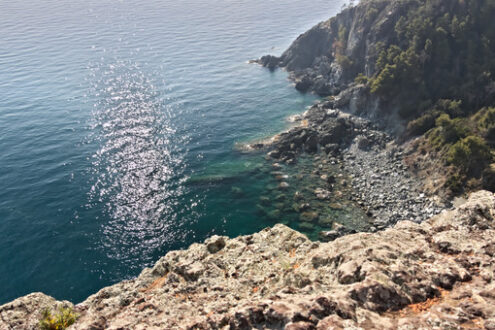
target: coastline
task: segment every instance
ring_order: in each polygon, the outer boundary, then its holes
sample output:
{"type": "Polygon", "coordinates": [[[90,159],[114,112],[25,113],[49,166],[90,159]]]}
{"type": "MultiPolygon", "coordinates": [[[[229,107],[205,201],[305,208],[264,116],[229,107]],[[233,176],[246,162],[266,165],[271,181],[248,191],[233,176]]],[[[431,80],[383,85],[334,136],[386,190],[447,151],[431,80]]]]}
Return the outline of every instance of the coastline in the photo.
{"type": "MultiPolygon", "coordinates": [[[[365,225],[345,224],[348,230],[341,230],[340,234],[358,231],[377,231],[392,225],[401,220],[409,220],[419,223],[447,208],[450,202],[427,192],[424,188],[424,181],[415,175],[406,163],[408,152],[393,136],[375,125],[370,121],[333,108],[334,103],[323,100],[310,107],[302,114],[293,116],[296,125],[270,138],[247,145],[246,150],[266,153],[266,159],[277,170],[271,173],[281,181],[280,191],[285,190],[285,180],[289,175],[301,178],[311,176],[310,183],[295,182],[297,193],[305,190],[310,185],[315,192],[306,198],[297,198],[301,204],[308,204],[301,211],[321,212],[322,206],[312,206],[317,201],[327,201],[331,204],[350,204],[362,210],[365,215],[360,221],[365,225]],[[299,165],[300,161],[306,157],[313,166],[299,165]],[[338,201],[333,200],[334,196],[338,201]]],[[[339,236],[329,227],[319,233],[319,239],[328,240],[339,236]]],[[[341,223],[339,218],[322,220],[331,228],[335,223],[340,229],[341,223]]],[[[320,219],[302,220],[304,226],[310,230],[310,223],[320,223],[320,219]]]]}

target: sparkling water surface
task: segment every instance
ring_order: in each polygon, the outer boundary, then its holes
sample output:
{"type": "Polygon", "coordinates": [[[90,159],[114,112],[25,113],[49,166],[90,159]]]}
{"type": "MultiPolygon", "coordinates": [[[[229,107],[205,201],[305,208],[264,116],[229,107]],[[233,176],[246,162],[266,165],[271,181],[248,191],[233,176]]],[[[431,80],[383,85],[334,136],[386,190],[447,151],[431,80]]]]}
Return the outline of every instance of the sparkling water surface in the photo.
{"type": "Polygon", "coordinates": [[[138,275],[142,268],[151,265],[169,250],[183,248],[214,233],[235,236],[254,232],[275,223],[257,212],[256,203],[272,179],[260,169],[264,164],[262,156],[245,155],[235,150],[235,144],[270,135],[286,127],[285,117],[302,111],[315,100],[315,96],[298,94],[282,71],[270,72],[247,61],[268,53],[279,54],[301,33],[320,21],[336,14],[343,4],[342,0],[288,1],[259,0],[163,1],[123,1],[0,0],[0,303],[34,291],[42,291],[57,298],[79,302],[102,287],[138,275]]]}

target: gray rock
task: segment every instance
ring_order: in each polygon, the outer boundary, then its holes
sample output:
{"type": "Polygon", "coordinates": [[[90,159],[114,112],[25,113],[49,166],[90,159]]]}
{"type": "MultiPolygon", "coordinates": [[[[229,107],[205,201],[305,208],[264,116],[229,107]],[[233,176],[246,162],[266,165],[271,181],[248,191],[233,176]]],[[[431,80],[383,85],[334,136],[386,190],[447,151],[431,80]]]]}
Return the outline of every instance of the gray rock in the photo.
{"type": "Polygon", "coordinates": [[[225,237],[214,235],[205,241],[206,246],[208,251],[211,253],[215,253],[219,251],[225,247],[225,237]]]}
{"type": "MultiPolygon", "coordinates": [[[[138,277],[102,289],[73,308],[79,316],[71,329],[117,328],[134,329],[148,328],[171,329],[204,328],[287,328],[291,329],[368,328],[390,329],[395,328],[410,328],[429,329],[434,323],[440,328],[462,328],[469,323],[490,325],[495,319],[495,286],[493,282],[493,266],[495,262],[495,195],[484,190],[471,195],[466,203],[419,224],[404,220],[384,232],[349,234],[329,243],[311,242],[307,237],[281,224],[251,235],[230,239],[218,236],[210,238],[203,244],[193,244],[186,250],[169,252],[150,269],[144,269],[138,277]]],[[[73,306],[39,293],[34,293],[0,306],[0,329],[35,329],[45,308],[55,309],[59,306],[73,306]]],[[[343,226],[335,225],[334,231],[340,231],[343,226]]]]}

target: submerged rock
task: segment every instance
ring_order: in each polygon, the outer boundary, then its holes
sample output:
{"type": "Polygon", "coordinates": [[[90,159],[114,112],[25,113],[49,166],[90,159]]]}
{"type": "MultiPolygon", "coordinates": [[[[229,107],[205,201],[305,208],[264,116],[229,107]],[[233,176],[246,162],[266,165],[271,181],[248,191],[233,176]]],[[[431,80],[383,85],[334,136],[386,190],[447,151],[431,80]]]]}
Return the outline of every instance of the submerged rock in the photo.
{"type": "Polygon", "coordinates": [[[278,209],[274,209],[276,210],[271,210],[271,211],[267,213],[267,217],[272,220],[276,220],[280,219],[281,213],[282,212],[278,209]]]}
{"type": "Polygon", "coordinates": [[[307,212],[302,212],[299,217],[302,222],[312,222],[318,219],[319,215],[318,212],[312,211],[305,211],[307,212]]]}
{"type": "Polygon", "coordinates": [[[271,204],[271,199],[269,197],[265,196],[260,196],[260,198],[259,199],[261,204],[266,206],[271,204]]]}
{"type": "Polygon", "coordinates": [[[292,207],[294,211],[299,212],[304,211],[310,208],[310,204],[308,203],[303,203],[297,204],[299,203],[293,203],[292,207]]]}
{"type": "Polygon", "coordinates": [[[317,188],[314,192],[316,196],[319,200],[325,200],[330,198],[331,194],[331,192],[327,190],[321,188],[317,188]]]}
{"type": "Polygon", "coordinates": [[[305,231],[310,231],[314,230],[314,224],[313,224],[309,222],[302,222],[300,223],[299,224],[299,229],[305,231]]]}
{"type": "Polygon", "coordinates": [[[231,189],[232,194],[236,196],[242,196],[244,192],[243,191],[240,187],[236,187],[234,185],[231,189]]]}

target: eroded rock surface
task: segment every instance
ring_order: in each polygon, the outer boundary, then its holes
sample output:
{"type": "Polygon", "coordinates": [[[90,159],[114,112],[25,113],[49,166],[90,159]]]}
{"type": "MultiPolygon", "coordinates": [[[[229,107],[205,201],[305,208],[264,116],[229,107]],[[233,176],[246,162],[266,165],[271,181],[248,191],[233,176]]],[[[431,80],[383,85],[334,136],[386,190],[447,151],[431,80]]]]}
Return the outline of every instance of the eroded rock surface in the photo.
{"type": "Polygon", "coordinates": [[[73,307],[73,304],[67,301],[58,301],[51,297],[39,292],[36,292],[17,299],[9,303],[0,306],[0,329],[38,329],[39,322],[45,309],[55,311],[61,308],[73,307]]]}
{"type": "MultiPolygon", "coordinates": [[[[489,192],[481,191],[471,195],[465,204],[451,211],[446,211],[420,224],[409,221],[401,221],[394,227],[375,233],[361,233],[344,236],[328,243],[312,242],[303,235],[283,225],[277,225],[255,234],[232,239],[216,236],[201,244],[193,244],[187,250],[170,252],[158,261],[153,268],[144,270],[139,277],[102,289],[74,308],[81,315],[72,329],[294,329],[424,329],[495,328],[495,284],[493,280],[495,263],[495,195],[489,192]]],[[[34,327],[42,309],[59,304],[49,297],[36,293],[18,299],[0,307],[0,329],[28,329],[34,327]]]]}

